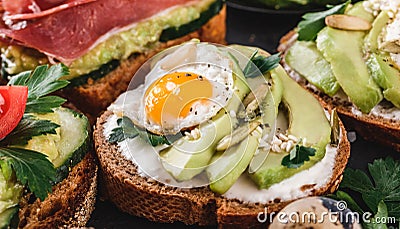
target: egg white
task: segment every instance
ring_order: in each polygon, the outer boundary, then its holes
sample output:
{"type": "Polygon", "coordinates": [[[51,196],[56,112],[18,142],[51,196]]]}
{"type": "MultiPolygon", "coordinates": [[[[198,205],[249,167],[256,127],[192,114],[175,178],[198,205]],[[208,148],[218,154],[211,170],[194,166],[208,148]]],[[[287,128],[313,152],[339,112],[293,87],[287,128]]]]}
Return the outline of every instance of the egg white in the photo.
{"type": "Polygon", "coordinates": [[[125,115],[132,119],[135,124],[142,127],[151,132],[158,134],[166,135],[175,134],[183,130],[200,124],[215,116],[219,110],[225,106],[233,95],[233,85],[234,83],[230,59],[218,50],[216,46],[205,43],[192,42],[170,49],[155,56],[150,61],[158,60],[146,76],[144,83],[132,90],[126,92],[124,97],[123,95],[118,99],[124,99],[124,103],[129,107],[136,107],[138,110],[126,109],[113,107],[114,111],[119,110],[125,115]],[[174,72],[190,72],[200,75],[208,80],[211,84],[213,89],[212,95],[207,104],[199,102],[193,104],[192,110],[186,117],[182,117],[175,121],[160,125],[151,121],[145,111],[145,99],[146,91],[150,89],[153,83],[165,75],[174,72]]]}

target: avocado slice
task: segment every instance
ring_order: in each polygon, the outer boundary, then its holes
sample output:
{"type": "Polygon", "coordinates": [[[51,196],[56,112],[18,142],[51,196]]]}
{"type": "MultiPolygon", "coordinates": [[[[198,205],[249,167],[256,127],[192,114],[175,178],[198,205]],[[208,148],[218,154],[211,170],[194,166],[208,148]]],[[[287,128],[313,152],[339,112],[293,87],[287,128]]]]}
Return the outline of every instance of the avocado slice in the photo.
{"type": "MultiPolygon", "coordinates": [[[[265,73],[264,76],[265,80],[269,81],[270,93],[268,93],[261,107],[263,108],[263,124],[274,124],[275,120],[278,113],[278,108],[282,98],[283,86],[276,69],[274,69],[269,72],[265,73]]],[[[228,46],[237,50],[246,57],[249,59],[258,48],[240,45],[235,44],[228,46]]],[[[262,55],[263,50],[260,50],[260,55],[262,55]]]]}
{"type": "Polygon", "coordinates": [[[370,72],[374,80],[378,85],[384,89],[383,94],[385,99],[393,103],[395,106],[400,108],[400,71],[393,67],[393,63],[391,63],[391,57],[386,53],[371,53],[367,61],[370,72]]]}
{"type": "Polygon", "coordinates": [[[366,37],[365,42],[365,49],[369,53],[367,61],[368,68],[371,75],[375,82],[384,90],[383,93],[384,98],[393,103],[396,107],[400,107],[400,71],[394,67],[394,63],[388,53],[379,50],[378,39],[384,27],[390,19],[386,11],[382,11],[377,17],[372,24],[372,28],[366,37]]]}
{"type": "Polygon", "coordinates": [[[280,153],[270,153],[260,169],[254,173],[249,175],[259,188],[267,188],[276,183],[278,183],[300,171],[310,168],[312,166],[323,158],[325,154],[325,146],[329,143],[331,128],[329,122],[326,117],[324,110],[316,98],[304,89],[288,76],[282,67],[280,66],[274,70],[283,84],[283,95],[282,100],[287,107],[289,112],[289,126],[288,133],[303,139],[307,139],[308,144],[311,144],[316,150],[315,156],[310,157],[310,161],[305,162],[302,166],[296,169],[286,167],[281,165],[281,160],[288,154],[280,153]]]}
{"type": "Polygon", "coordinates": [[[373,22],[372,24],[372,28],[367,35],[365,39],[365,47],[367,51],[372,52],[377,52],[378,50],[378,39],[384,27],[388,22],[390,18],[386,11],[381,11],[373,22]]]}
{"type": "Polygon", "coordinates": [[[232,110],[236,112],[241,104],[243,99],[250,91],[243,74],[237,62],[232,59],[233,66],[234,86],[235,90],[234,95],[229,102],[226,108],[221,110],[219,113],[208,122],[204,123],[199,126],[200,134],[200,138],[196,140],[190,140],[186,138],[182,138],[173,144],[173,146],[160,152],[161,161],[164,167],[176,180],[180,181],[189,180],[203,171],[207,166],[211,158],[215,153],[217,143],[225,136],[231,133],[236,120],[233,120],[229,113],[232,110]]]}
{"type": "MultiPolygon", "coordinates": [[[[264,74],[264,78],[269,82],[269,86],[270,92],[268,93],[261,106],[263,110],[262,123],[271,127],[271,130],[275,130],[276,124],[276,118],[278,113],[279,105],[281,101],[283,92],[283,86],[276,69],[271,70],[271,71],[264,74]]],[[[261,151],[257,150],[253,158],[250,162],[249,167],[249,172],[252,173],[259,169],[262,164],[265,160],[269,152],[270,151],[261,151]]],[[[269,55],[269,54],[255,47],[244,46],[235,44],[229,46],[235,49],[248,58],[251,58],[255,52],[255,51],[259,50],[259,55],[269,55]]]]}
{"type": "MultiPolygon", "coordinates": [[[[209,166],[207,169],[207,173],[210,180],[210,189],[215,192],[221,194],[225,193],[236,181],[239,177],[246,169],[249,165],[249,171],[254,172],[259,169],[259,168],[267,158],[268,152],[262,151],[258,151],[258,146],[263,133],[256,129],[244,140],[238,145],[231,148],[224,152],[219,152],[212,158],[209,166]]],[[[262,123],[271,125],[274,128],[279,105],[281,101],[283,92],[283,86],[279,74],[282,74],[283,69],[275,70],[275,69],[264,75],[265,79],[271,77],[272,81],[270,86],[271,92],[267,94],[267,96],[263,102],[263,110],[262,123]]],[[[246,48],[245,46],[240,49],[246,48]]]]}
{"type": "Polygon", "coordinates": [[[225,193],[234,184],[241,174],[245,171],[258,147],[262,133],[262,131],[255,129],[248,137],[239,143],[239,144],[229,148],[225,151],[221,151],[214,155],[211,160],[207,169],[207,174],[209,178],[210,182],[210,189],[214,192],[221,194],[225,193]]]}
{"type": "MultiPolygon", "coordinates": [[[[371,109],[381,101],[383,97],[380,88],[373,80],[368,71],[368,67],[363,58],[363,51],[365,32],[359,31],[347,31],[326,27],[319,32],[316,41],[317,47],[324,57],[331,65],[332,70],[339,84],[351,101],[364,113],[369,113],[371,109]]],[[[360,17],[366,20],[370,21],[374,20],[372,14],[366,11],[362,4],[356,3],[347,13],[347,14],[360,17]]]]}
{"type": "Polygon", "coordinates": [[[367,65],[363,58],[363,38],[365,34],[364,32],[356,31],[344,31],[326,27],[318,33],[317,40],[316,40],[318,49],[320,50],[327,61],[331,63],[332,70],[339,84],[351,101],[364,113],[369,113],[371,109],[381,101],[383,97],[380,88],[373,80],[369,74],[367,65]]]}
{"type": "Polygon", "coordinates": [[[296,41],[293,46],[289,49],[285,58],[286,63],[308,81],[326,94],[332,96],[336,94],[340,87],[331,69],[329,62],[325,60],[323,56],[319,51],[316,46],[315,42],[305,41],[296,41]]]}

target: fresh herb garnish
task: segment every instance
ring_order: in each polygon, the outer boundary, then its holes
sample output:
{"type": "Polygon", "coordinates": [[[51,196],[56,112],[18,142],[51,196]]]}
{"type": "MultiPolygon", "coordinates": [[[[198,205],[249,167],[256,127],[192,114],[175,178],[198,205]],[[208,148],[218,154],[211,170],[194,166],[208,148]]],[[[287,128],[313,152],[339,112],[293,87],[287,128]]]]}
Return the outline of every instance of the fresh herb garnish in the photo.
{"type": "Polygon", "coordinates": [[[42,120],[34,118],[32,115],[27,115],[25,114],[15,129],[3,139],[2,143],[8,145],[26,145],[32,137],[47,134],[56,134],[56,128],[60,126],[48,120],[42,120]]]}
{"type": "Polygon", "coordinates": [[[141,129],[137,128],[131,120],[131,119],[125,116],[122,117],[117,120],[118,127],[114,128],[108,139],[110,143],[115,143],[120,142],[126,139],[138,137],[137,136],[145,140],[153,146],[156,146],[162,144],[171,144],[165,136],[157,135],[153,134],[141,129]]]}
{"type": "Polygon", "coordinates": [[[378,213],[380,201],[383,201],[387,207],[388,215],[396,218],[399,223],[400,221],[400,163],[391,158],[377,159],[373,163],[368,165],[368,169],[373,181],[368,176],[364,171],[348,168],[345,170],[343,180],[339,188],[346,188],[360,193],[367,207],[372,210],[375,214],[378,213]]]}
{"type": "Polygon", "coordinates": [[[28,97],[25,112],[28,113],[47,113],[54,111],[51,109],[58,107],[66,101],[66,100],[57,96],[45,96],[66,86],[69,82],[65,80],[59,80],[61,77],[69,74],[69,70],[64,64],[59,64],[49,67],[46,65],[38,66],[33,72],[29,71],[23,72],[11,78],[8,85],[19,85],[28,87],[28,97]]]}
{"type": "Polygon", "coordinates": [[[24,115],[15,129],[9,134],[4,139],[0,140],[0,162],[1,172],[6,176],[10,176],[14,171],[19,182],[26,186],[39,198],[43,200],[51,190],[56,176],[56,171],[53,164],[49,160],[46,155],[36,151],[15,147],[18,146],[26,145],[32,137],[47,134],[56,134],[56,129],[60,126],[48,120],[42,120],[36,119],[29,113],[46,113],[53,112],[53,109],[59,107],[66,100],[56,96],[46,96],[49,94],[66,86],[69,82],[64,80],[58,80],[63,76],[69,74],[66,66],[59,64],[49,67],[45,65],[37,67],[33,72],[29,71],[23,72],[11,78],[8,85],[19,85],[28,87],[28,97],[24,115]]]}
{"type": "Polygon", "coordinates": [[[130,138],[134,138],[139,134],[137,129],[129,118],[125,116],[122,116],[124,117],[118,119],[117,122],[118,127],[114,128],[111,133],[108,140],[112,143],[120,142],[126,139],[130,138]]]}
{"type": "Polygon", "coordinates": [[[305,14],[302,16],[303,20],[299,22],[298,26],[298,40],[303,41],[311,41],[315,40],[319,31],[325,27],[325,17],[335,14],[343,14],[345,11],[346,7],[352,2],[349,0],[348,1],[342,4],[334,6],[329,9],[325,11],[310,13],[305,14]]]}
{"type": "Polygon", "coordinates": [[[263,74],[277,67],[278,67],[280,60],[280,53],[277,53],[267,57],[260,55],[256,55],[258,54],[258,50],[256,50],[252,55],[249,61],[243,70],[243,72],[246,78],[253,78],[259,76],[260,76],[260,71],[262,75],[263,74]]]}
{"type": "Polygon", "coordinates": [[[298,168],[302,165],[303,165],[305,161],[309,161],[310,160],[310,156],[314,156],[316,151],[316,149],[299,145],[297,145],[290,151],[289,155],[285,156],[282,160],[281,165],[285,166],[288,168],[298,168]]]}
{"type": "Polygon", "coordinates": [[[47,193],[51,192],[52,186],[52,182],[55,178],[55,170],[53,164],[48,160],[46,156],[42,154],[35,151],[13,147],[0,147],[0,156],[1,162],[0,164],[2,171],[11,171],[11,167],[15,173],[17,178],[23,185],[27,185],[32,192],[39,198],[42,200],[46,198],[47,193]]]}

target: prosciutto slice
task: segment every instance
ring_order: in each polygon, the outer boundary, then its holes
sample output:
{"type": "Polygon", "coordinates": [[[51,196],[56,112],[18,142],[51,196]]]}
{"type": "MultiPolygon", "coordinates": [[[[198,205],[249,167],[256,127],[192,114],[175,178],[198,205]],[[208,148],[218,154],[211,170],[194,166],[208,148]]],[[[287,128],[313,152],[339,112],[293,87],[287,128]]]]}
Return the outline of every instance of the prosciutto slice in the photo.
{"type": "Polygon", "coordinates": [[[162,11],[171,7],[188,3],[194,0],[97,0],[55,12],[48,15],[36,18],[32,20],[18,21],[19,26],[11,25],[8,20],[3,20],[0,26],[0,36],[8,38],[9,41],[39,50],[49,56],[67,64],[80,57],[86,53],[99,38],[111,31],[114,31],[152,16],[162,11]]]}
{"type": "Polygon", "coordinates": [[[29,5],[28,6],[24,6],[20,9],[16,8],[9,11],[10,15],[4,15],[3,18],[5,20],[20,20],[33,19],[50,15],[66,9],[90,2],[97,1],[95,0],[69,0],[64,2],[64,0],[60,1],[65,3],[59,5],[55,5],[56,2],[50,2],[56,0],[38,2],[39,1],[30,0],[28,1],[29,5]],[[11,14],[12,11],[17,12],[25,12],[21,13],[11,14]]]}

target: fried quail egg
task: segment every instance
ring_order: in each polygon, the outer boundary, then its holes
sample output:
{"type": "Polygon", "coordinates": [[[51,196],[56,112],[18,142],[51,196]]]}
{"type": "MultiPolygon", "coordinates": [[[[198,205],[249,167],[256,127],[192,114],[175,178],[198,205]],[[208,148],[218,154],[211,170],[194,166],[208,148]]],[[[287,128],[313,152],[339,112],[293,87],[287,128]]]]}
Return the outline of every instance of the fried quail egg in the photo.
{"type": "Polygon", "coordinates": [[[231,66],[231,60],[215,46],[207,43],[200,43],[191,41],[179,47],[173,48],[161,53],[161,57],[156,55],[151,61],[157,61],[147,73],[143,84],[130,91],[126,94],[124,103],[129,104],[129,107],[137,107],[137,110],[124,111],[124,115],[128,116],[133,120],[135,124],[143,127],[147,130],[156,134],[169,135],[176,134],[182,130],[189,129],[202,123],[208,120],[217,114],[229,101],[233,93],[233,76],[231,66]]]}

